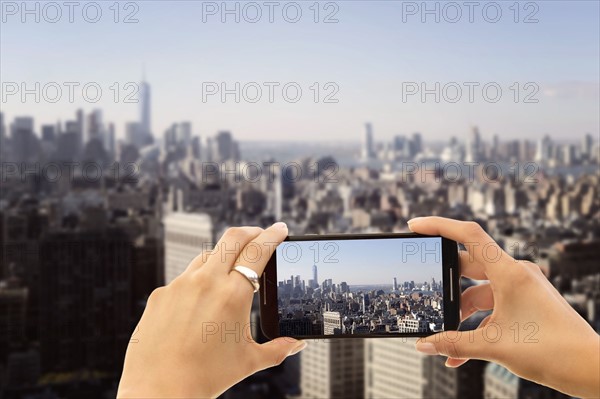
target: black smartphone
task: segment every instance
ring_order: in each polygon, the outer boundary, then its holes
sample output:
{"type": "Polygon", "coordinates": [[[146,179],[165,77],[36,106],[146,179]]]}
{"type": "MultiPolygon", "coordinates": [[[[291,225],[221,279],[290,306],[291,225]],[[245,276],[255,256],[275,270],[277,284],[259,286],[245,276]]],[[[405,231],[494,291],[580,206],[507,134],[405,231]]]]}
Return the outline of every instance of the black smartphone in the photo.
{"type": "Polygon", "coordinates": [[[290,236],[276,248],[261,277],[260,299],[261,327],[265,335],[271,339],[281,336],[288,336],[300,339],[317,338],[421,337],[448,330],[456,330],[459,324],[460,278],[457,243],[444,237],[394,233],[396,234],[357,234],[290,236]]]}

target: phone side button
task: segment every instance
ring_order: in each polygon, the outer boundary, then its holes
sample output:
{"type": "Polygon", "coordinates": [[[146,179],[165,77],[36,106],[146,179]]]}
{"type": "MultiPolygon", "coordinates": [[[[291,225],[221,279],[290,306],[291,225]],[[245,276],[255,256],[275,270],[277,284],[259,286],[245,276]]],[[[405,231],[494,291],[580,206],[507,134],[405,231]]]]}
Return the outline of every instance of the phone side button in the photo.
{"type": "Polygon", "coordinates": [[[266,305],[267,303],[267,286],[266,273],[263,273],[263,304],[266,305]]]}
{"type": "Polygon", "coordinates": [[[453,302],[454,300],[454,277],[453,279],[454,268],[450,268],[449,270],[450,276],[450,301],[453,302]]]}

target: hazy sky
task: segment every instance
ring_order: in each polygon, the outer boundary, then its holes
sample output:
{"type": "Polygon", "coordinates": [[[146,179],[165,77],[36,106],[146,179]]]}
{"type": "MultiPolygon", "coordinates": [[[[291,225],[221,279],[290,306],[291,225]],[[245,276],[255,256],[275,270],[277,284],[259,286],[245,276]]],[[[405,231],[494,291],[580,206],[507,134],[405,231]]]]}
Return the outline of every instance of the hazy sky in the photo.
{"type": "MultiPolygon", "coordinates": [[[[42,100],[38,105],[30,95],[24,104],[16,95],[1,104],[8,120],[21,115],[34,115],[37,125],[73,118],[75,107],[104,109],[105,120],[116,122],[118,136],[123,137],[124,122],[138,119],[138,104],[114,103],[111,87],[115,81],[125,95],[124,83],[141,79],[142,64],[146,64],[146,76],[152,87],[152,124],[155,135],[161,135],[173,121],[191,120],[195,134],[211,135],[220,129],[229,129],[241,140],[285,139],[328,140],[360,140],[366,120],[373,123],[376,139],[389,139],[393,134],[421,131],[425,139],[438,140],[453,135],[464,137],[472,124],[477,124],[485,138],[497,132],[502,137],[538,137],[545,133],[561,138],[599,132],[599,3],[595,1],[565,1],[531,2],[539,9],[520,7],[517,24],[511,2],[500,2],[502,15],[497,23],[486,22],[482,9],[486,2],[474,10],[473,23],[469,23],[469,9],[463,8],[458,23],[447,22],[456,15],[454,10],[442,10],[443,3],[429,2],[430,7],[440,6],[440,23],[436,23],[433,15],[408,15],[407,2],[389,1],[345,1],[326,7],[320,2],[319,21],[332,12],[338,23],[314,23],[313,1],[301,2],[302,16],[297,23],[285,22],[282,12],[284,1],[274,10],[274,22],[269,24],[268,9],[260,1],[262,16],[258,23],[245,22],[243,13],[238,24],[230,14],[224,24],[219,15],[202,14],[211,4],[194,1],[142,1],[120,11],[119,21],[132,12],[139,23],[114,23],[113,2],[100,2],[102,15],[96,24],[83,20],[82,5],[74,11],[74,23],[68,23],[68,9],[64,7],[58,23],[35,22],[32,15],[23,24],[20,13],[10,16],[6,9],[8,1],[3,3],[0,43],[1,82],[33,83],[97,82],[104,91],[97,105],[83,101],[81,89],[75,89],[75,105],[68,102],[66,86],[61,100],[54,105],[42,100]],[[203,102],[202,82],[257,83],[263,87],[263,99],[254,104],[242,100],[238,105],[230,95],[224,105],[216,95],[203,102]],[[403,85],[409,82],[441,83],[456,82],[464,88],[460,101],[435,103],[432,95],[423,104],[418,95],[402,101],[403,85]],[[304,92],[297,104],[284,101],[280,86],[275,91],[274,104],[267,101],[268,89],[262,82],[297,82],[304,92]],[[495,81],[503,91],[498,103],[488,103],[482,96],[481,85],[495,81]],[[527,81],[539,86],[538,103],[522,103],[524,96],[535,90],[522,88],[527,81]],[[323,96],[332,92],[336,86],[323,86],[332,81],[340,89],[334,97],[339,103],[323,103],[323,96]],[[463,82],[478,82],[473,103],[468,102],[468,89],[463,82]],[[322,98],[315,104],[310,87],[318,81],[322,98]],[[520,84],[518,104],[514,100],[514,81],[520,84]],[[522,23],[531,13],[538,23],[522,23]]],[[[255,18],[255,10],[247,8],[246,18],[255,18]]],[[[47,20],[55,17],[55,10],[46,9],[47,20]]],[[[485,15],[489,19],[496,17],[493,7],[485,15]]],[[[294,8],[288,8],[287,18],[294,18],[294,8]]],[[[86,16],[94,19],[94,9],[88,9],[86,16]]]]}
{"type": "Polygon", "coordinates": [[[291,275],[300,275],[306,282],[313,277],[312,267],[316,264],[318,268],[318,275],[319,283],[326,279],[332,279],[334,283],[338,284],[344,281],[351,285],[376,284],[391,284],[395,276],[399,284],[405,281],[413,280],[417,283],[428,281],[433,277],[438,281],[442,280],[441,238],[411,238],[411,239],[355,240],[293,242],[286,242],[277,248],[277,259],[278,281],[290,279],[291,275]]]}

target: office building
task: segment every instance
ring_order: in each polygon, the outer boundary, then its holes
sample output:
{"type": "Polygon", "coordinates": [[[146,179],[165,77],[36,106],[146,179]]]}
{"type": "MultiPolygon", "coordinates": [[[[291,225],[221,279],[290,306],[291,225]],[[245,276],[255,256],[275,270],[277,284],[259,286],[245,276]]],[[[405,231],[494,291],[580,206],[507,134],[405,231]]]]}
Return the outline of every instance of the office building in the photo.
{"type": "Polygon", "coordinates": [[[582,140],[581,150],[581,154],[584,159],[587,160],[591,160],[594,158],[593,153],[594,140],[593,136],[589,133],[588,133],[586,134],[585,134],[582,140]]]}
{"type": "Polygon", "coordinates": [[[213,241],[213,229],[210,216],[206,214],[195,214],[179,212],[174,212],[165,216],[164,220],[165,242],[164,248],[165,254],[165,283],[168,284],[184,271],[192,260],[204,250],[208,250],[212,249],[213,241]]]}
{"type": "Polygon", "coordinates": [[[400,333],[421,333],[428,332],[429,330],[427,321],[420,319],[398,319],[398,328],[400,333]]]}
{"type": "Polygon", "coordinates": [[[32,117],[16,117],[11,126],[11,140],[14,159],[19,162],[35,161],[38,155],[38,140],[34,133],[34,122],[32,117]]]}
{"type": "MultiPolygon", "coordinates": [[[[485,367],[488,363],[478,360],[471,360],[458,368],[450,368],[445,366],[446,358],[441,356],[430,358],[431,366],[431,373],[429,379],[429,394],[431,398],[458,399],[482,398],[484,389],[483,382],[483,375],[485,367]]],[[[497,398],[504,398],[501,395],[497,398]]]]}
{"type": "Polygon", "coordinates": [[[485,367],[484,378],[484,399],[495,399],[499,398],[506,399],[518,399],[522,398],[533,399],[567,399],[571,397],[546,387],[536,384],[530,381],[524,380],[515,375],[505,368],[495,363],[490,363],[485,367]]]}
{"type": "Polygon", "coordinates": [[[42,372],[67,372],[82,369],[110,372],[121,369],[124,353],[133,330],[133,322],[131,318],[131,287],[132,243],[121,229],[104,229],[96,232],[85,231],[48,233],[41,238],[40,247],[40,301],[39,323],[42,372]]]}
{"type": "Polygon", "coordinates": [[[239,152],[238,144],[233,140],[232,135],[229,131],[222,131],[217,134],[215,141],[216,143],[216,156],[218,157],[218,161],[222,162],[230,160],[237,161],[240,159],[239,152]]]}
{"type": "Polygon", "coordinates": [[[477,127],[475,125],[468,136],[466,145],[466,149],[465,162],[478,162],[481,160],[482,150],[482,142],[480,133],[477,127]]]}
{"type": "Polygon", "coordinates": [[[12,347],[16,347],[25,340],[26,314],[26,310],[28,295],[28,289],[23,287],[14,287],[9,285],[7,281],[0,281],[0,354],[5,354],[12,347]]]}
{"type": "Polygon", "coordinates": [[[544,135],[543,137],[538,140],[537,146],[536,150],[535,161],[543,163],[549,161],[552,157],[553,143],[551,139],[548,135],[544,135]]]}
{"type": "Polygon", "coordinates": [[[323,321],[324,335],[338,335],[344,333],[344,327],[342,321],[342,317],[340,313],[335,311],[324,311],[323,314],[323,321]]]}
{"type": "Polygon", "coordinates": [[[392,338],[388,339],[365,339],[365,389],[364,398],[369,399],[397,399],[402,398],[408,399],[429,398],[430,367],[431,357],[421,354],[414,349],[414,339],[392,338]]]}
{"type": "Polygon", "coordinates": [[[102,111],[99,109],[94,109],[88,116],[86,128],[86,132],[85,142],[89,143],[90,141],[96,139],[103,143],[104,137],[104,130],[102,118],[102,111]]]}
{"type": "Polygon", "coordinates": [[[109,123],[104,140],[104,148],[105,148],[110,160],[114,160],[116,156],[115,126],[114,123],[109,123]]]}
{"type": "Polygon", "coordinates": [[[368,161],[375,158],[375,152],[373,135],[371,123],[365,123],[365,133],[363,145],[362,150],[362,161],[368,161]]]}
{"type": "Polygon", "coordinates": [[[364,372],[363,368],[364,358],[364,344],[362,339],[341,339],[337,340],[324,340],[311,342],[300,354],[301,372],[301,393],[300,398],[307,399],[321,399],[325,398],[340,399],[356,399],[364,397],[364,372]]]}

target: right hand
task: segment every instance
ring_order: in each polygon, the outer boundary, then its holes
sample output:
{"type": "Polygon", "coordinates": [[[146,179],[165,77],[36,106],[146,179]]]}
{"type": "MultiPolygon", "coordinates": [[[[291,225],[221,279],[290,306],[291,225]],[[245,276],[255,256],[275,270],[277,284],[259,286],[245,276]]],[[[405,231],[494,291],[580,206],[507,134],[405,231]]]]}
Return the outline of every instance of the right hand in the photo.
{"type": "Polygon", "coordinates": [[[468,250],[459,253],[462,275],[475,280],[489,280],[485,283],[468,288],[461,296],[461,319],[464,320],[479,310],[493,310],[492,314],[483,320],[475,331],[445,332],[417,340],[416,349],[430,355],[443,355],[448,357],[446,365],[450,367],[458,367],[470,359],[480,359],[498,363],[520,377],[545,385],[574,396],[600,398],[600,337],[582,317],[574,310],[551,284],[537,265],[527,261],[515,260],[500,248],[476,222],[465,222],[437,217],[425,217],[409,220],[409,227],[413,232],[430,235],[439,235],[463,243],[468,250]]]}

